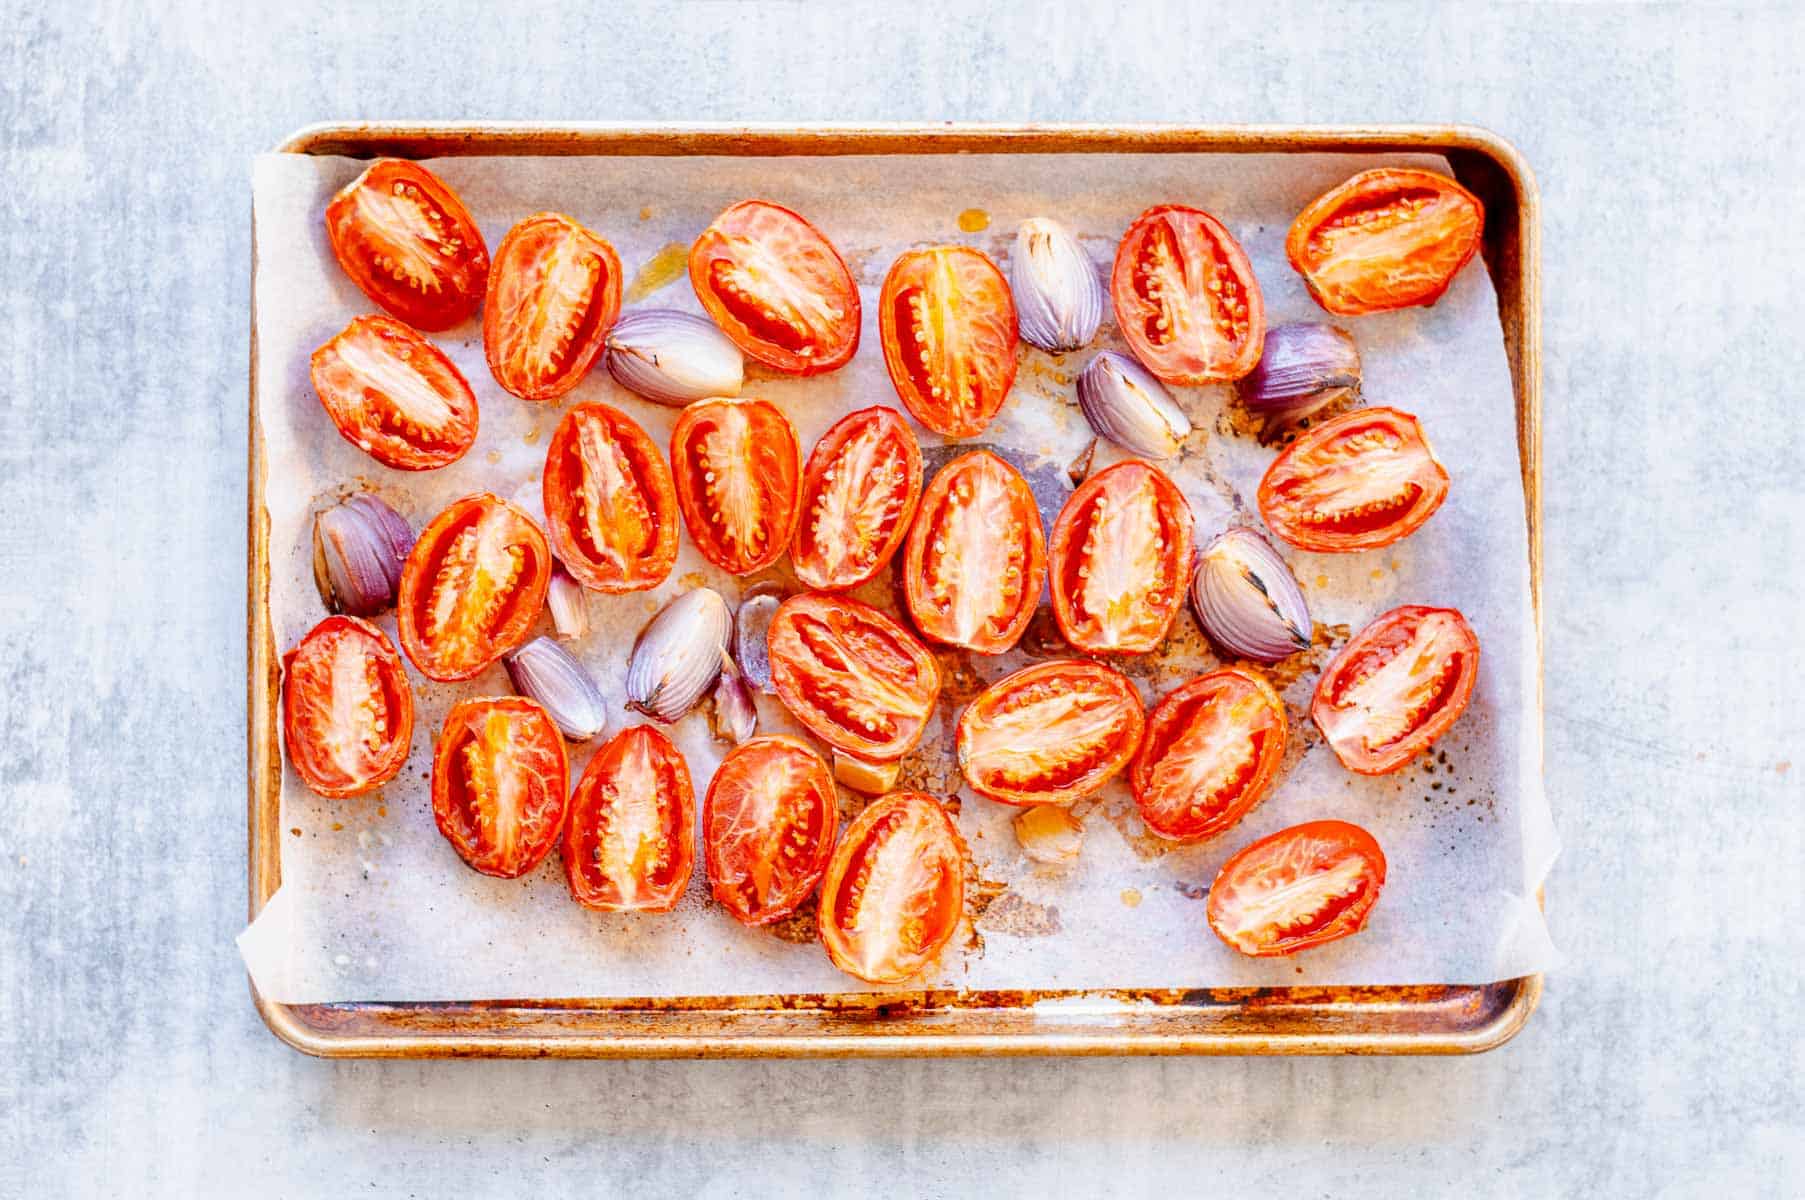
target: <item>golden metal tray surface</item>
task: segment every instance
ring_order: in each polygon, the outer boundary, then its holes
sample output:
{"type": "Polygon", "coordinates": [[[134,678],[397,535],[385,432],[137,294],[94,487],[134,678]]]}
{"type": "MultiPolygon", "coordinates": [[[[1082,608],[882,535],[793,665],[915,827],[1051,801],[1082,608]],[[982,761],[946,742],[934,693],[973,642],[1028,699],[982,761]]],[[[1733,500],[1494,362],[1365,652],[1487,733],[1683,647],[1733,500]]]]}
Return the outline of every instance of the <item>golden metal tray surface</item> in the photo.
{"type": "MultiPolygon", "coordinates": [[[[339,1057],[791,1057],[1004,1054],[1459,1054],[1491,1050],[1519,1032],[1539,1000],[1543,977],[1537,975],[1482,985],[1051,992],[941,992],[640,999],[282,1004],[252,995],[274,1034],[305,1053],[339,1057]]],[[[1494,281],[1514,388],[1538,648],[1535,722],[1540,723],[1541,538],[1539,201],[1532,173],[1514,146],[1488,131],[1457,125],[1257,126],[880,125],[811,127],[484,123],[358,123],[308,126],[276,147],[282,153],[423,158],[457,155],[729,155],[754,157],[950,153],[1334,153],[1425,152],[1445,155],[1457,176],[1486,206],[1482,251],[1494,281]]],[[[257,331],[251,333],[248,560],[249,914],[254,919],[280,883],[278,704],[279,662],[268,611],[269,559],[263,454],[256,388],[257,331]]]]}

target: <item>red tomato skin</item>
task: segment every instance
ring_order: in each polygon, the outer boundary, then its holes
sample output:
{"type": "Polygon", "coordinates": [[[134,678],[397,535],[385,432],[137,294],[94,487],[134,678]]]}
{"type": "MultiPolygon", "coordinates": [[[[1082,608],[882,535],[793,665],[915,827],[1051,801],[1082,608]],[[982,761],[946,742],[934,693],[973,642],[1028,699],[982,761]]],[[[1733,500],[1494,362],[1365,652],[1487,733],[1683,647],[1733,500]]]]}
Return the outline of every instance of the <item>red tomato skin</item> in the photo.
{"type": "Polygon", "coordinates": [[[1225,862],[1211,887],[1206,912],[1211,929],[1230,947],[1250,957],[1281,957],[1351,936],[1364,928],[1379,897],[1386,878],[1386,858],[1376,841],[1363,828],[1337,820],[1322,820],[1289,827],[1249,844],[1225,862]],[[1219,896],[1234,885],[1237,873],[1248,868],[1272,848],[1291,842],[1305,842],[1311,839],[1333,845],[1360,860],[1363,867],[1363,891],[1354,903],[1315,930],[1251,948],[1239,942],[1219,896]]]}
{"type": "Polygon", "coordinates": [[[536,869],[560,840],[567,812],[568,768],[563,737],[542,705],[524,697],[471,698],[457,703],[448,714],[434,750],[431,791],[435,825],[470,869],[495,878],[518,878],[536,869]],[[538,781],[550,811],[536,815],[536,828],[527,831],[531,839],[513,847],[479,845],[473,839],[471,831],[458,824],[451,791],[453,774],[463,768],[453,760],[463,733],[492,713],[503,715],[531,741],[518,751],[523,754],[536,750],[545,761],[543,772],[528,771],[524,787],[538,781]]]}
{"type": "Polygon", "coordinates": [[[595,911],[671,912],[681,898],[693,873],[695,804],[693,786],[686,761],[664,733],[651,725],[636,725],[622,731],[595,752],[572,793],[562,843],[566,880],[574,901],[595,911]],[[664,870],[667,882],[645,881],[646,894],[628,902],[610,880],[593,880],[586,875],[583,861],[593,825],[606,798],[610,772],[618,772],[627,756],[637,751],[653,756],[652,769],[668,772],[672,784],[675,818],[668,831],[671,860],[664,870]]]}
{"type": "MultiPolygon", "coordinates": [[[[787,598],[779,607],[766,634],[775,691],[789,712],[813,735],[837,749],[875,764],[900,759],[918,744],[940,693],[941,679],[937,662],[911,631],[870,605],[834,593],[804,593],[787,598]],[[853,670],[839,672],[829,681],[820,680],[819,660],[803,661],[801,655],[810,648],[800,629],[804,621],[816,622],[843,639],[844,646],[881,639],[908,661],[909,677],[895,686],[911,703],[909,710],[886,709],[884,715],[893,719],[895,731],[880,738],[873,733],[855,732],[810,700],[810,693],[843,684],[853,670]]],[[[877,670],[872,661],[864,661],[859,668],[877,670]]]]}
{"type": "MultiPolygon", "coordinates": [[[[1032,620],[1047,577],[1046,541],[1033,491],[1015,468],[990,451],[973,451],[945,464],[926,488],[904,547],[903,578],[906,607],[917,629],[927,638],[941,644],[962,646],[981,654],[998,655],[1014,647],[1032,620]],[[943,514],[952,515],[958,502],[950,493],[961,484],[975,482],[968,477],[980,472],[1000,482],[1008,493],[1006,505],[1021,534],[1006,550],[1010,566],[1019,573],[1015,609],[999,630],[994,621],[1006,613],[994,611],[984,627],[967,636],[937,605],[932,573],[937,541],[954,560],[964,563],[971,559],[966,543],[949,544],[934,521],[943,514]]],[[[1003,531],[985,529],[985,536],[1003,537],[1003,531]]],[[[999,580],[999,586],[1008,587],[1007,580],[999,580]]]]}
{"type": "Polygon", "coordinates": [[[1131,352],[1149,371],[1168,383],[1190,385],[1234,381],[1250,373],[1262,357],[1265,329],[1263,293],[1245,251],[1221,222],[1207,212],[1184,205],[1165,204],[1146,209],[1124,233],[1112,268],[1110,292],[1120,331],[1131,352]],[[1145,326],[1156,316],[1136,285],[1146,241],[1162,233],[1186,243],[1179,249],[1195,259],[1208,254],[1220,287],[1185,291],[1186,311],[1204,306],[1209,323],[1199,341],[1156,344],[1145,326]],[[1232,353],[1211,352],[1217,343],[1226,341],[1232,353]],[[1238,313],[1227,306],[1240,305],[1238,313]]]}
{"type": "Polygon", "coordinates": [[[526,401],[548,401],[567,394],[586,378],[620,312],[622,288],[621,265],[613,246],[599,235],[560,213],[542,212],[524,219],[504,236],[488,278],[483,320],[484,352],[493,377],[506,391],[526,401]],[[576,245],[595,258],[600,278],[593,284],[581,324],[568,334],[573,343],[561,368],[549,375],[533,375],[518,369],[513,357],[521,348],[511,342],[522,334],[509,324],[511,310],[535,298],[521,278],[538,270],[537,255],[548,242],[561,250],[576,245]]]}
{"type": "MultiPolygon", "coordinates": [[[[1347,553],[1384,548],[1418,531],[1446,500],[1450,482],[1448,472],[1436,458],[1415,416],[1395,409],[1377,406],[1350,410],[1305,431],[1274,460],[1263,476],[1255,496],[1263,518],[1277,538],[1297,548],[1320,553],[1347,553]],[[1286,502],[1285,491],[1314,477],[1305,465],[1311,455],[1332,447],[1336,441],[1362,425],[1393,434],[1403,440],[1402,453],[1419,458],[1418,468],[1409,481],[1421,490],[1408,509],[1375,529],[1345,533],[1313,527],[1286,502]]],[[[1399,451],[1361,451],[1396,455],[1399,451]]]]}
{"type": "Polygon", "coordinates": [[[945,246],[907,252],[898,258],[885,277],[880,297],[880,333],[887,371],[899,397],[914,418],[925,427],[948,438],[971,438],[982,434],[1007,400],[1017,371],[1016,347],[1019,329],[1012,293],[999,267],[980,251],[965,246],[945,246]],[[978,351],[961,364],[960,380],[972,383],[974,391],[955,409],[944,395],[936,397],[932,389],[953,387],[951,381],[932,382],[932,365],[912,360],[913,337],[906,338],[914,318],[900,315],[904,295],[913,291],[926,303],[947,307],[945,322],[957,330],[961,341],[979,343],[978,351]],[[956,295],[938,296],[938,288],[948,275],[958,276],[956,295]]]}
{"type": "Polygon", "coordinates": [[[1144,460],[1126,459],[1090,476],[1068,497],[1056,519],[1051,537],[1050,570],[1054,616],[1062,635],[1075,648],[1089,654],[1141,654],[1155,650],[1165,638],[1184,603],[1189,580],[1194,520],[1188,501],[1165,474],[1144,460]],[[1139,479],[1145,479],[1153,491],[1156,513],[1165,525],[1164,545],[1154,563],[1160,603],[1144,602],[1136,611],[1152,617],[1122,634],[1112,633],[1082,611],[1083,589],[1078,571],[1089,566],[1083,544],[1088,533],[1087,517],[1098,498],[1112,489],[1137,488],[1139,479]]]}
{"type": "Polygon", "coordinates": [[[483,298],[489,267],[488,253],[479,228],[454,190],[434,173],[410,160],[388,158],[375,160],[362,174],[333,197],[324,213],[328,238],[340,267],[372,302],[415,329],[434,332],[452,328],[472,315],[483,298]],[[440,240],[431,250],[418,252],[431,263],[436,286],[429,295],[399,285],[393,276],[397,268],[385,266],[363,250],[369,235],[359,216],[394,202],[397,196],[410,200],[440,240]],[[423,202],[438,211],[438,221],[418,207],[423,202]]]}
{"type": "Polygon", "coordinates": [[[1138,692],[1125,676],[1104,664],[1088,660],[1072,659],[1034,663],[993,683],[969,703],[958,719],[955,730],[955,749],[962,776],[974,792],[996,802],[1017,807],[1032,807],[1044,804],[1068,805],[1097,791],[1129,765],[1145,734],[1145,716],[1138,692]],[[1090,760],[1077,776],[1056,784],[1014,783],[994,778],[982,769],[978,742],[998,719],[1021,707],[1013,701],[1032,702],[1035,690],[1048,697],[1078,679],[1090,695],[1100,695],[1117,706],[1120,727],[1111,730],[1112,738],[1100,747],[1080,747],[1090,751],[1090,760]]]}
{"type": "MultiPolygon", "coordinates": [[[[923,471],[919,442],[907,424],[892,408],[876,406],[849,413],[826,432],[811,451],[803,471],[795,533],[791,545],[792,566],[803,585],[814,591],[843,591],[874,579],[891,561],[907,536],[921,495],[923,471]],[[886,518],[887,523],[878,553],[862,566],[844,566],[837,571],[830,568],[820,553],[813,553],[811,523],[829,482],[825,477],[842,451],[871,428],[900,448],[893,469],[900,474],[901,501],[886,518]]],[[[890,469],[889,462],[878,464],[880,469],[890,469]]]]}
{"type": "Polygon", "coordinates": [[[794,427],[776,406],[753,397],[701,400],[687,406],[679,416],[672,433],[670,456],[674,488],[683,520],[699,552],[714,565],[731,574],[748,575],[770,566],[783,556],[793,538],[800,504],[800,454],[794,427]],[[751,448],[760,457],[746,468],[773,518],[761,541],[750,545],[728,545],[710,528],[711,510],[709,468],[693,459],[690,451],[705,421],[736,421],[743,418],[749,423],[751,448]]]}
{"type": "Polygon", "coordinates": [[[873,801],[854,819],[833,855],[823,883],[818,928],[822,943],[835,967],[869,983],[900,983],[919,973],[946,948],[964,915],[965,861],[968,852],[955,824],[937,799],[923,792],[894,792],[873,801]],[[942,869],[935,882],[936,900],[928,915],[934,922],[919,946],[894,951],[887,960],[871,968],[859,957],[856,936],[841,928],[839,905],[844,880],[862,864],[862,855],[879,847],[869,841],[882,823],[915,822],[933,842],[917,851],[921,858],[931,854],[942,869]]]}
{"type": "Polygon", "coordinates": [[[1156,835],[1171,841],[1192,843],[1209,840],[1237,824],[1257,807],[1275,783],[1288,736],[1288,720],[1283,702],[1264,677],[1243,667],[1224,667],[1207,673],[1164,696],[1149,715],[1146,732],[1130,769],[1130,785],[1145,826],[1156,835]],[[1224,694],[1239,689],[1250,689],[1277,728],[1264,732],[1251,773],[1232,802],[1202,822],[1183,823],[1170,819],[1153,802],[1153,776],[1161,751],[1169,749],[1198,715],[1191,710],[1200,703],[1221,702],[1224,694]]]}
{"type": "Polygon", "coordinates": [[[861,304],[856,282],[836,248],[822,232],[795,211],[769,201],[747,200],[728,207],[692,245],[688,259],[688,270],[694,291],[709,316],[747,356],[781,373],[806,377],[838,369],[853,358],[860,340],[861,304]],[[799,239],[818,268],[828,276],[823,304],[840,312],[824,329],[812,330],[812,353],[806,355],[762,336],[738,318],[711,278],[713,264],[733,261],[727,252],[733,237],[761,221],[776,225],[788,238],[799,239]]]}
{"type": "Polygon", "coordinates": [[[1435,304],[1479,249],[1484,223],[1484,207],[1479,199],[1453,179],[1439,173],[1403,168],[1381,168],[1362,172],[1318,197],[1295,218],[1286,238],[1286,256],[1320,306],[1336,315],[1355,316],[1435,304]],[[1331,270],[1333,257],[1320,243],[1324,230],[1342,216],[1352,216],[1356,234],[1364,220],[1423,226],[1418,242],[1405,253],[1395,253],[1371,270],[1344,279],[1331,270]],[[1452,227],[1435,236],[1425,226],[1438,222],[1452,227]],[[1400,213],[1401,202],[1416,206],[1408,215],[1400,213]]]}
{"type": "Polygon", "coordinates": [[[401,321],[370,313],[353,319],[340,333],[314,351],[310,361],[310,377],[320,403],[342,437],[385,466],[403,471],[424,471],[446,466],[463,458],[476,438],[479,420],[478,403],[464,376],[445,354],[401,321]],[[358,358],[369,352],[393,360],[394,369],[407,370],[426,380],[446,403],[451,415],[445,445],[421,447],[408,440],[407,431],[373,427],[364,406],[373,402],[360,386],[358,395],[352,395],[350,381],[359,375],[344,352],[352,343],[359,346],[358,358]]]}
{"type": "Polygon", "coordinates": [[[289,762],[308,789],[326,798],[344,798],[364,794],[392,780],[404,766],[411,748],[414,717],[413,697],[399,656],[387,635],[378,627],[361,618],[335,615],[322,620],[283,659],[284,740],[289,762]],[[325,643],[336,636],[359,636],[376,668],[379,686],[383,689],[388,728],[382,753],[366,776],[332,779],[316,760],[318,749],[309,739],[302,720],[302,671],[296,667],[315,654],[328,652],[325,643]]]}
{"type": "Polygon", "coordinates": [[[1322,672],[1311,700],[1311,718],[1343,766],[1359,775],[1376,776],[1397,772],[1428,748],[1456,722],[1468,706],[1477,681],[1480,649],[1476,635],[1458,610],[1406,604],[1380,615],[1354,635],[1322,672]],[[1340,744],[1330,731],[1337,725],[1335,696],[1362,654],[1402,626],[1414,626],[1429,618],[1453,618],[1460,663],[1451,684],[1442,692],[1436,712],[1392,747],[1383,753],[1340,744]]]}
{"type": "Polygon", "coordinates": [[[544,603],[553,561],[548,543],[536,522],[515,506],[488,493],[477,493],[454,502],[434,518],[420,535],[403,566],[396,607],[401,646],[409,661],[430,679],[449,683],[473,677],[525,642],[544,603]],[[449,658],[439,653],[429,629],[421,627],[421,613],[444,566],[444,559],[461,531],[456,528],[467,520],[472,530],[486,522],[501,521],[517,538],[522,551],[519,578],[494,602],[511,611],[499,629],[477,637],[468,652],[449,658]]]}
{"type": "MultiPolygon", "coordinates": [[[[705,796],[701,822],[706,872],[714,898],[740,923],[755,927],[768,925],[787,917],[812,895],[829,865],[839,821],[833,779],[824,760],[800,739],[783,735],[766,735],[749,740],[728,753],[712,778],[705,796]],[[767,897],[762,907],[752,908],[737,888],[733,865],[728,862],[722,811],[729,801],[723,789],[741,782],[728,765],[738,762],[751,763],[762,756],[781,756],[803,773],[806,790],[813,803],[819,834],[798,848],[797,862],[790,877],[774,897],[767,897]]],[[[760,764],[745,768],[754,771],[771,769],[760,764]]],[[[789,839],[779,839],[783,847],[790,845],[789,839]]],[[[782,863],[771,866],[773,876],[782,863]]]]}
{"type": "Polygon", "coordinates": [[[667,578],[675,564],[678,548],[679,508],[672,475],[660,451],[643,428],[623,411],[604,404],[585,404],[565,411],[548,446],[540,490],[548,524],[546,531],[553,551],[578,582],[590,590],[613,595],[655,588],[667,578]],[[579,535],[579,502],[584,474],[581,464],[570,461],[582,453],[580,422],[594,420],[605,426],[612,446],[620,452],[637,485],[636,492],[655,531],[653,544],[626,567],[590,554],[579,535]]]}

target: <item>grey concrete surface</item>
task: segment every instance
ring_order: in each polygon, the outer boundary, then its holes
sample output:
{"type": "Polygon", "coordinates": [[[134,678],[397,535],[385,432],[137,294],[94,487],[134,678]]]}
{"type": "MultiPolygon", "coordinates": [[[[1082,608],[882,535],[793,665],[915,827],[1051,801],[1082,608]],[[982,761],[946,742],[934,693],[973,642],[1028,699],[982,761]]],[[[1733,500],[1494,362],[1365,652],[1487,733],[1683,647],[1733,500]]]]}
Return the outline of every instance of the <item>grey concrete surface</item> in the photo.
{"type": "Polygon", "coordinates": [[[1298,4],[1167,6],[719,4],[596,5],[581,14],[452,0],[422,7],[11,3],[0,16],[0,979],[0,1196],[1117,1194],[1787,1196],[1805,1189],[1801,1038],[1801,650],[1790,628],[1804,592],[1797,280],[1802,276],[1801,17],[1789,9],[1298,4]],[[1513,138],[1538,169],[1546,211],[1547,780],[1567,849],[1549,884],[1551,923],[1570,958],[1526,1032],[1496,1054],[1458,1061],[987,1061],[864,1063],[325,1063],[280,1046],[254,1016],[231,940],[244,919],[243,525],[250,156],[306,121],[353,116],[732,119],[947,118],[1228,121],[1471,120],[1513,138]]]}

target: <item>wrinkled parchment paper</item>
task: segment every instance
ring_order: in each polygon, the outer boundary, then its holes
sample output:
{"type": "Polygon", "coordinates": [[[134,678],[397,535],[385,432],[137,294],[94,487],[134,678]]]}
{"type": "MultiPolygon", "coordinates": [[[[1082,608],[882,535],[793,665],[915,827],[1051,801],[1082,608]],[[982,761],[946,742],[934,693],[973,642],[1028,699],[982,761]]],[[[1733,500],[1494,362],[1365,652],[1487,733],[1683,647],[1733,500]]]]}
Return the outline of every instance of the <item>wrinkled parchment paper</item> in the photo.
{"type": "MultiPolygon", "coordinates": [[[[1434,308],[1346,320],[1364,356],[1367,400],[1417,413],[1453,479],[1450,499],[1418,534],[1386,550],[1339,556],[1286,551],[1322,633],[1321,646],[1280,676],[1294,727],[1277,789],[1236,829],[1202,846],[1171,848],[1143,832],[1123,782],[1078,805],[1086,835],[1080,863],[1063,869],[1032,864],[1019,851],[1010,823],[1017,811],[965,793],[958,820],[973,853],[972,921],[918,986],[1044,989],[1484,982],[1539,971],[1557,960],[1534,896],[1558,848],[1542,788],[1525,526],[1511,387],[1492,284],[1477,258],[1434,308]],[[1318,668],[1347,635],[1384,610],[1409,601],[1460,607],[1484,647],[1472,706],[1431,755],[1391,778],[1363,779],[1342,769],[1304,717],[1318,668]],[[1289,959],[1255,961],[1231,952],[1206,927],[1203,896],[1220,863],[1251,840],[1302,820],[1343,817],[1372,831],[1389,858],[1389,879],[1365,933],[1289,959]]],[[[510,690],[500,665],[461,685],[415,680],[418,708],[412,755],[403,774],[380,792],[349,800],[322,800],[285,772],[281,801],[282,887],[238,943],[262,994],[284,1002],[809,993],[867,990],[832,968],[813,936],[812,912],[776,931],[744,929],[709,901],[701,861],[680,907],[666,915],[593,914],[570,901],[556,853],[526,878],[504,882],[470,872],[434,828],[428,789],[433,734],[456,699],[510,690]]],[[[1103,273],[1127,224],[1151,203],[1182,201],[1217,214],[1246,246],[1264,291],[1269,322],[1324,318],[1282,256],[1287,223],[1311,198],[1361,168],[1388,163],[1447,166],[1426,156],[1095,155],[825,158],[451,158],[431,165],[463,195],[493,249],[512,223],[543,209],[566,212],[612,240],[630,280],[665,247],[686,246],[725,205],[749,196],[771,197],[808,215],[843,251],[864,293],[864,329],[856,360],[835,374],[796,382],[750,370],[746,390],[781,405],[807,447],[843,413],[872,404],[899,405],[881,363],[875,300],[889,262],[911,244],[976,244],[1006,268],[1020,220],[1053,215],[1079,235],[1103,273]],[[960,213],[988,213],[988,229],[962,233],[960,213]]],[[[383,468],[337,436],[308,383],[308,354],[371,305],[336,267],[322,227],[325,202],[364,165],[348,159],[267,154],[255,161],[256,326],[272,564],[270,607],[279,652],[325,615],[310,574],[311,517],[349,489],[371,488],[420,529],[449,500],[480,489],[507,496],[540,477],[547,440],[565,407],[598,399],[624,408],[665,446],[676,414],[623,391],[600,369],[557,404],[526,404],[499,389],[483,362],[479,319],[431,338],[458,362],[481,403],[480,437],[461,463],[416,475],[383,468]]],[[[1028,470],[1049,527],[1066,487],[1064,468],[1090,440],[1071,385],[1091,350],[1056,359],[1024,345],[1013,395],[984,439],[1028,470]]],[[[1198,428],[1171,473],[1194,504],[1199,544],[1237,516],[1257,525],[1252,492],[1273,453],[1231,427],[1226,387],[1179,390],[1198,428]]],[[[625,657],[641,624],[675,591],[704,581],[733,601],[742,586],[703,563],[686,537],[673,577],[650,594],[590,597],[591,633],[575,648],[614,700],[617,729],[638,719],[620,708],[625,657]]],[[[951,792],[950,722],[978,685],[1025,660],[946,657],[945,729],[931,728],[904,781],[951,792]]],[[[1217,663],[1186,614],[1165,651],[1128,666],[1148,702],[1217,663]]],[[[668,731],[689,759],[699,802],[721,753],[702,709],[668,731]]],[[[635,304],[701,311],[683,274],[635,304]]],[[[795,730],[775,700],[760,698],[762,731],[795,730]]],[[[930,470],[948,457],[920,430],[930,470]]],[[[572,784],[598,741],[571,754],[572,784]]],[[[1122,345],[1108,322],[1095,346],[1122,345]]],[[[886,603],[883,581],[858,594],[886,603]]],[[[864,802],[843,792],[847,816],[864,802]]]]}

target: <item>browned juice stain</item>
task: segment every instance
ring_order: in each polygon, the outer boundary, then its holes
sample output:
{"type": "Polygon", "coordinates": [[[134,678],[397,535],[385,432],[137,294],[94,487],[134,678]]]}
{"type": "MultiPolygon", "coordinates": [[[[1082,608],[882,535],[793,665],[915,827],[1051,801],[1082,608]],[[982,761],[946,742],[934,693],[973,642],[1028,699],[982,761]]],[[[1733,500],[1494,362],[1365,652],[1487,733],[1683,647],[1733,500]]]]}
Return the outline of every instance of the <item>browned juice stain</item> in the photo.
{"type": "Polygon", "coordinates": [[[980,208],[969,208],[960,212],[957,217],[957,223],[960,230],[966,233],[977,233],[986,230],[990,224],[990,213],[980,208]]]}
{"type": "Polygon", "coordinates": [[[1128,888],[1121,891],[1120,898],[1124,906],[1131,908],[1137,908],[1142,901],[1142,894],[1138,889],[1128,888]]]}
{"type": "Polygon", "coordinates": [[[686,272],[689,246],[681,242],[671,242],[663,246],[641,267],[627,287],[624,296],[625,303],[636,303],[669,284],[686,272]]]}

